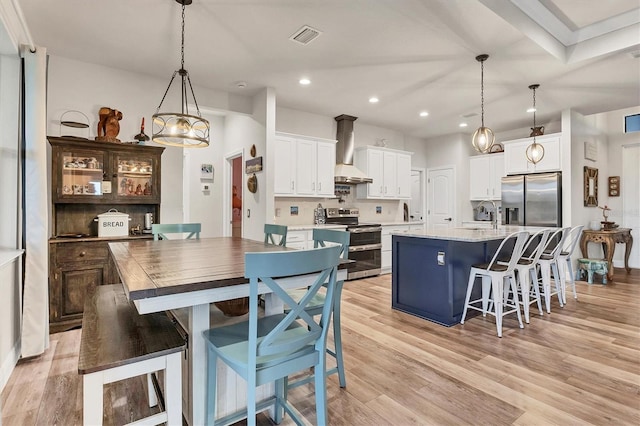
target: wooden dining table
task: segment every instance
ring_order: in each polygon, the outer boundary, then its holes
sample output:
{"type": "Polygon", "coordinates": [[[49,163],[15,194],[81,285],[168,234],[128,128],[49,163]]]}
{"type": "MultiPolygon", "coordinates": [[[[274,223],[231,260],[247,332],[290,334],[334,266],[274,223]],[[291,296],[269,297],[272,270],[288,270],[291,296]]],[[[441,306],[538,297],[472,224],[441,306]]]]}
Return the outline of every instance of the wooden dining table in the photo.
{"type": "MultiPolygon", "coordinates": [[[[210,323],[210,303],[249,296],[249,281],[244,276],[246,252],[274,252],[294,249],[236,237],[218,237],[201,239],[152,241],[144,240],[109,243],[109,248],[128,298],[133,301],[140,314],[183,308],[187,308],[189,341],[187,353],[188,377],[183,377],[183,381],[188,380],[188,395],[184,395],[183,413],[190,425],[205,425],[206,397],[206,344],[202,332],[214,325],[210,323]]],[[[265,316],[283,311],[282,301],[270,292],[266,285],[260,285],[259,292],[265,297],[265,316]]],[[[279,284],[285,288],[298,288],[306,286],[312,278],[297,277],[280,280],[279,284]]],[[[218,394],[236,398],[236,389],[220,389],[219,381],[218,394]]],[[[340,265],[337,280],[345,280],[347,274],[346,265],[340,265]]]]}

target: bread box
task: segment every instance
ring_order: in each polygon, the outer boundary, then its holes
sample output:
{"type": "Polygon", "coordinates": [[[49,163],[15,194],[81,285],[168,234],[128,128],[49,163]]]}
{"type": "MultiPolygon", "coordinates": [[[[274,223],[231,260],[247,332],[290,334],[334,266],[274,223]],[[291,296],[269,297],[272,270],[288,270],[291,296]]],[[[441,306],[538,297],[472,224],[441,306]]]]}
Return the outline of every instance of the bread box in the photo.
{"type": "Polygon", "coordinates": [[[108,211],[99,215],[94,221],[98,222],[98,237],[104,237],[129,236],[129,223],[130,219],[128,214],[119,212],[115,209],[111,209],[108,211]]]}

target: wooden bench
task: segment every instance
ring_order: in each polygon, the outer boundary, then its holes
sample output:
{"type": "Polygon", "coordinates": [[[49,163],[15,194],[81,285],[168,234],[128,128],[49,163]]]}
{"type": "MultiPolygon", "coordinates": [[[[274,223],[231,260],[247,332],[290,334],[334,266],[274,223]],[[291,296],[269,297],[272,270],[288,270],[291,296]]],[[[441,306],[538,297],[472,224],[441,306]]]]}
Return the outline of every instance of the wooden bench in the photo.
{"type": "Polygon", "coordinates": [[[587,281],[589,284],[593,284],[593,277],[594,273],[602,275],[602,283],[607,284],[608,262],[606,259],[599,259],[579,258],[578,261],[578,273],[581,280],[584,274],[588,275],[587,276],[587,281]]]}
{"type": "Polygon", "coordinates": [[[140,315],[133,304],[128,301],[121,284],[97,286],[94,292],[87,297],[84,309],[78,367],[79,374],[83,375],[83,425],[98,425],[103,423],[103,385],[125,379],[147,374],[149,387],[148,392],[150,408],[158,404],[158,398],[151,380],[151,373],[164,369],[164,411],[143,419],[145,424],[157,424],[182,425],[181,362],[181,355],[186,346],[185,341],[171,321],[164,312],[140,315]]]}

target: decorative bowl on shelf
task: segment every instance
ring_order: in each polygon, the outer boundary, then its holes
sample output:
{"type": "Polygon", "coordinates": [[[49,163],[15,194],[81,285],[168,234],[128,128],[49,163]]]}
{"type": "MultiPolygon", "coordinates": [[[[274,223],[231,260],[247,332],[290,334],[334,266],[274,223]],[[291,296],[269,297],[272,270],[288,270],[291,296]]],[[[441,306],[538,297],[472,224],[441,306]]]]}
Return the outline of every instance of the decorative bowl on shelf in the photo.
{"type": "Polygon", "coordinates": [[[249,297],[243,297],[224,301],[214,302],[215,306],[222,311],[225,316],[239,316],[247,314],[249,310],[249,297]]]}

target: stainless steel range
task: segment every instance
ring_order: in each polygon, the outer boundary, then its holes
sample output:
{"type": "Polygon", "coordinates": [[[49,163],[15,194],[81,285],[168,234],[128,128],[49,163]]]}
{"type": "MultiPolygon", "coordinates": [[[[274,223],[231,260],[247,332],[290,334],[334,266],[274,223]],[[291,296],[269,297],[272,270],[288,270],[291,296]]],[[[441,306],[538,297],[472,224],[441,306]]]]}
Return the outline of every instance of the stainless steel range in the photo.
{"type": "Polygon", "coordinates": [[[356,208],[326,208],[326,224],[336,224],[347,225],[346,229],[350,234],[350,242],[348,258],[356,263],[348,268],[347,280],[379,275],[381,271],[381,232],[382,228],[380,224],[359,223],[359,210],[356,208]]]}

